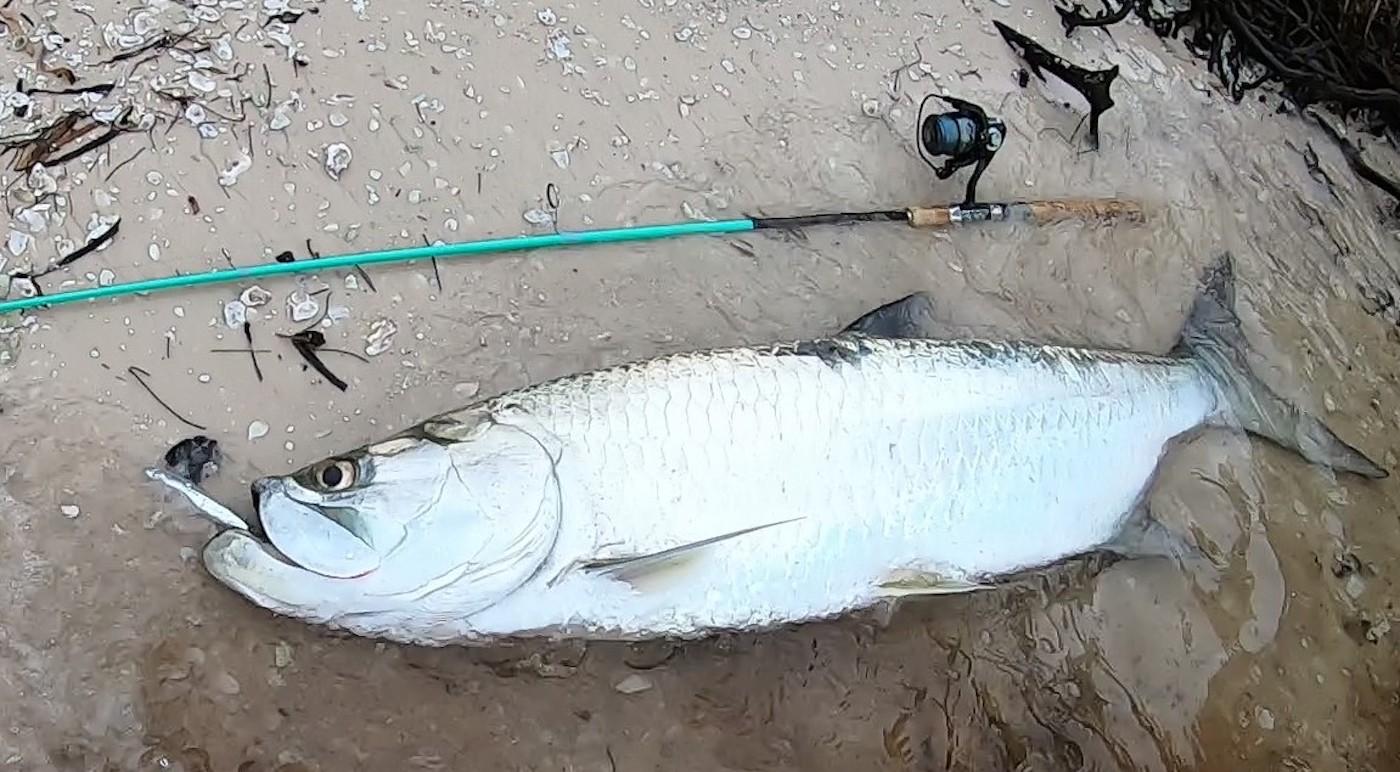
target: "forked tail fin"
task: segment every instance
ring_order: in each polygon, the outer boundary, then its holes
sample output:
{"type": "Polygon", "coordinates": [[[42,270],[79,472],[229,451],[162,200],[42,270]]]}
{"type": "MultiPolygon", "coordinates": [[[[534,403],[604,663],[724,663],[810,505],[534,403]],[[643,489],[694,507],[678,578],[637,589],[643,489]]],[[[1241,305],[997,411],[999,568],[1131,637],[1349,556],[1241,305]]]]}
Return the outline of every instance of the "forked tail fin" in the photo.
{"type": "Polygon", "coordinates": [[[1247,432],[1275,443],[1315,463],[1372,478],[1386,478],[1388,472],[1362,453],[1339,438],[1317,418],[1304,412],[1278,395],[1252,372],[1247,361],[1248,345],[1235,309],[1233,258],[1226,252],[1211,262],[1202,273],[1195,300],[1173,351],[1176,355],[1189,357],[1198,362],[1213,383],[1235,421],[1247,432]]]}

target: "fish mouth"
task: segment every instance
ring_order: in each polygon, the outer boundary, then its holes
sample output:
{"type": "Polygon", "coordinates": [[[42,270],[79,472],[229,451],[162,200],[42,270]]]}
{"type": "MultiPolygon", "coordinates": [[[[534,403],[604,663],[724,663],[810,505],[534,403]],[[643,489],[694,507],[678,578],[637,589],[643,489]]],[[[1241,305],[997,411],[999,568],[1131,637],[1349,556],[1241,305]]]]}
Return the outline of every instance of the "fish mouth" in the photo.
{"type": "Polygon", "coordinates": [[[365,575],[379,567],[381,558],[367,541],[342,523],[342,519],[329,514],[319,507],[298,500],[291,495],[282,481],[276,478],[261,478],[253,482],[251,489],[255,517],[249,524],[248,533],[271,548],[277,558],[290,565],[331,578],[352,578],[365,575]]]}
{"type": "Polygon", "coordinates": [[[248,532],[263,541],[268,541],[268,536],[262,522],[262,497],[260,489],[261,479],[254,481],[250,487],[251,498],[253,510],[253,518],[248,521],[248,532]]]}

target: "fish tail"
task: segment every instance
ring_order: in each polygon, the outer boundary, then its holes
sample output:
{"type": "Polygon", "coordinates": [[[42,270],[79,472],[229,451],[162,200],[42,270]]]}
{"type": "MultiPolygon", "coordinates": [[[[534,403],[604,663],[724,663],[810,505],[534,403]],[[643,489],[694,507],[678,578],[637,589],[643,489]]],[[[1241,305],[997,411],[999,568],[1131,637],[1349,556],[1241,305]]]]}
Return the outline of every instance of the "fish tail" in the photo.
{"type": "Polygon", "coordinates": [[[1235,277],[1231,255],[1225,253],[1211,261],[1202,273],[1195,300],[1172,353],[1196,361],[1212,383],[1227,409],[1227,418],[1249,434],[1265,439],[1294,452],[1311,462],[1371,478],[1385,478],[1389,473],[1360,451],[1339,438],[1321,421],[1278,395],[1253,372],[1246,361],[1250,349],[1235,309],[1235,277]]]}

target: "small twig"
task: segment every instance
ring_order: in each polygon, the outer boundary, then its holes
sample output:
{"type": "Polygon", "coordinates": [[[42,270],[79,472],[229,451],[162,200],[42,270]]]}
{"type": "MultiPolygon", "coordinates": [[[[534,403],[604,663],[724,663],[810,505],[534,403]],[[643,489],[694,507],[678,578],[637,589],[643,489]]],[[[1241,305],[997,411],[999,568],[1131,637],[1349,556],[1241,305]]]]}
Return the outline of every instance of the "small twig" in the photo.
{"type": "Polygon", "coordinates": [[[158,404],[163,407],[173,416],[187,425],[197,430],[206,431],[206,427],[197,424],[183,417],[159,396],[146,382],[142,376],[151,377],[149,372],[135,366],[131,366],[126,369],[158,404]]]}
{"type": "Polygon", "coordinates": [[[192,29],[177,36],[172,36],[169,32],[165,32],[148,42],[132,49],[120,52],[104,62],[98,62],[96,66],[105,66],[136,57],[158,48],[171,48],[192,36],[196,30],[192,29]]]}
{"type": "Polygon", "coordinates": [[[95,138],[60,156],[43,160],[46,165],[55,166],[62,164],[110,142],[125,132],[123,129],[113,127],[95,138]]]}
{"type": "Polygon", "coordinates": [[[114,174],[121,168],[133,161],[143,153],[147,149],[143,147],[137,150],[135,154],[111,169],[104,178],[104,182],[109,181],[114,174]]]}
{"type": "MultiPolygon", "coordinates": [[[[430,257],[430,259],[433,269],[436,282],[440,293],[443,291],[443,287],[438,264],[436,257],[430,257]]],[[[431,243],[425,235],[422,236],[425,246],[431,246],[431,243]]]]}
{"type": "Polygon", "coordinates": [[[1342,135],[1338,130],[1316,113],[1309,111],[1311,116],[1336,144],[1351,167],[1356,174],[1380,189],[1400,202],[1400,184],[1384,175],[1366,163],[1359,149],[1342,135]]]}
{"type": "Polygon", "coordinates": [[[76,95],[95,92],[104,95],[109,94],[117,85],[113,83],[103,83],[89,86],[64,88],[60,89],[33,88],[23,89],[23,93],[32,94],[57,95],[76,95]]]}
{"type": "Polygon", "coordinates": [[[893,77],[890,92],[892,96],[897,98],[900,94],[900,80],[901,76],[906,69],[924,62],[924,56],[922,53],[920,44],[924,38],[918,38],[914,43],[917,58],[909,62],[903,63],[886,73],[887,77],[893,77]]]}
{"type": "Polygon", "coordinates": [[[245,338],[248,344],[248,349],[257,378],[261,383],[264,379],[257,358],[257,353],[254,347],[250,322],[244,321],[242,328],[245,338]]]}
{"type": "Polygon", "coordinates": [[[117,220],[104,231],[82,246],[71,253],[59,259],[53,266],[36,276],[44,276],[76,261],[99,249],[115,237],[122,221],[117,220]]]}
{"type": "Polygon", "coordinates": [[[348,388],[348,384],[328,369],[315,353],[325,344],[325,336],[317,330],[304,330],[294,334],[275,333],[280,337],[289,340],[293,346],[306,362],[338,389],[345,392],[348,388]]]}
{"type": "Polygon", "coordinates": [[[347,350],[327,347],[322,347],[318,349],[318,353],[337,353],[347,355],[355,358],[366,364],[369,364],[369,359],[355,352],[347,350]]]}

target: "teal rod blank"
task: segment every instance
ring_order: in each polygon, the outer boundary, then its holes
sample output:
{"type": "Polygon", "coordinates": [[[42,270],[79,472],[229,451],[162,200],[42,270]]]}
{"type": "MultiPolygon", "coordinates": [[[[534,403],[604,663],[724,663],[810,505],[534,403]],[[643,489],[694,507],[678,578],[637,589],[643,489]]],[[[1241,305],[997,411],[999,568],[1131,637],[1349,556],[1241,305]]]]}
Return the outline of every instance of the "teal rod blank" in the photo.
{"type": "Polygon", "coordinates": [[[276,262],[254,266],[159,278],[5,301],[0,301],[0,313],[120,296],[148,293],[211,284],[238,282],[262,277],[330,270],[375,264],[407,262],[417,260],[493,254],[567,246],[615,243],[662,239],[689,235],[734,233],[754,230],[757,224],[751,218],[719,221],[704,221],[498,238],[451,244],[425,246],[310,259],[285,263],[276,262]]]}

